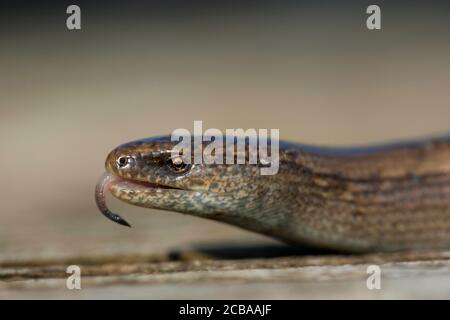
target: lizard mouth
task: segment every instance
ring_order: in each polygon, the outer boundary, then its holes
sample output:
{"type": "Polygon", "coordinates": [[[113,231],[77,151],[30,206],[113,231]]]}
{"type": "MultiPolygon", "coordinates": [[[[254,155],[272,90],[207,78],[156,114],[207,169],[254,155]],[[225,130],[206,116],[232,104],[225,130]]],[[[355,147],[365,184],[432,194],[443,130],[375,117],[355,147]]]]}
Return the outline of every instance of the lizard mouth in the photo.
{"type": "Polygon", "coordinates": [[[168,189],[179,190],[183,190],[183,189],[171,186],[155,183],[145,181],[129,179],[124,177],[114,176],[114,180],[115,184],[120,184],[128,186],[134,186],[142,188],[142,187],[150,189],[168,189]]]}
{"type": "Polygon", "coordinates": [[[110,191],[113,189],[137,191],[146,191],[165,192],[173,190],[176,191],[187,191],[183,189],[165,185],[143,181],[135,180],[124,178],[108,172],[105,172],[100,178],[95,189],[95,198],[97,206],[103,215],[112,221],[125,226],[132,227],[129,223],[119,215],[111,211],[106,204],[106,191],[110,191]]]}

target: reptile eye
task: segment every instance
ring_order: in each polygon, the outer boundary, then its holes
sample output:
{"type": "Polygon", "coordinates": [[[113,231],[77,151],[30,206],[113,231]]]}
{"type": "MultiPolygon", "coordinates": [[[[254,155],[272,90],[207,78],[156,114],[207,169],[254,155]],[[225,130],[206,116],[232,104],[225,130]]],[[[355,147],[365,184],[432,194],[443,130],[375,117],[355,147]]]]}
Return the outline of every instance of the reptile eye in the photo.
{"type": "Polygon", "coordinates": [[[179,173],[184,173],[188,171],[190,169],[190,165],[185,163],[181,157],[176,157],[172,158],[167,159],[167,163],[170,169],[175,172],[181,174],[179,173]]]}
{"type": "Polygon", "coordinates": [[[117,165],[121,168],[123,168],[129,164],[129,157],[125,156],[120,156],[117,160],[117,165]]]}

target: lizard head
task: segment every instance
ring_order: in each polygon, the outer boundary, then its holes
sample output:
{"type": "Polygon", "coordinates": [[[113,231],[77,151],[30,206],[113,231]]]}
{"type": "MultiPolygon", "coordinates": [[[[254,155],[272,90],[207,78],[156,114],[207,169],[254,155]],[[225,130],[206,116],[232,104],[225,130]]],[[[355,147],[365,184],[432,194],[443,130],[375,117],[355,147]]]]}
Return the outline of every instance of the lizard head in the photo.
{"type": "MultiPolygon", "coordinates": [[[[103,191],[108,190],[117,198],[128,203],[138,206],[186,213],[218,220],[235,215],[242,211],[246,211],[258,205],[258,199],[264,196],[264,176],[260,175],[260,165],[193,163],[172,152],[177,142],[171,142],[170,135],[133,141],[119,146],[108,154],[105,164],[106,172],[97,184],[96,193],[97,204],[101,211],[109,218],[121,224],[128,225],[121,217],[113,213],[107,208],[103,191]]],[[[208,145],[202,142],[201,147],[202,152],[208,145]]],[[[227,151],[225,145],[222,153],[224,157],[227,151]]]]}

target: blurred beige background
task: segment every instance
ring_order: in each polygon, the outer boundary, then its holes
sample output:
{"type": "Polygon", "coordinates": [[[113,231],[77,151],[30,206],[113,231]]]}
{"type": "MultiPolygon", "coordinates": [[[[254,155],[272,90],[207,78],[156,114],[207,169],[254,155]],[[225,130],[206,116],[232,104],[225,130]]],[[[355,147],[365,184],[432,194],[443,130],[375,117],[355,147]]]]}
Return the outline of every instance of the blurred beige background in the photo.
{"type": "Polygon", "coordinates": [[[1,23],[0,78],[0,130],[1,164],[0,261],[138,253],[142,254],[206,244],[276,243],[269,239],[219,223],[177,214],[133,207],[109,198],[110,206],[134,225],[131,230],[111,223],[97,211],[94,201],[94,186],[103,169],[103,162],[108,152],[117,145],[133,139],[168,133],[179,127],[192,128],[193,120],[203,120],[205,127],[228,128],[279,128],[283,139],[316,144],[360,144],[449,132],[450,113],[450,53],[448,4],[438,2],[428,7],[422,2],[405,10],[405,6],[382,4],[382,31],[368,31],[365,26],[367,3],[334,5],[330,2],[288,2],[284,4],[250,2],[246,5],[198,2],[194,5],[176,3],[163,5],[159,2],[142,4],[136,2],[126,6],[116,2],[107,7],[95,7],[82,3],[82,31],[68,31],[65,27],[65,5],[49,5],[42,8],[11,8],[1,23]]]}

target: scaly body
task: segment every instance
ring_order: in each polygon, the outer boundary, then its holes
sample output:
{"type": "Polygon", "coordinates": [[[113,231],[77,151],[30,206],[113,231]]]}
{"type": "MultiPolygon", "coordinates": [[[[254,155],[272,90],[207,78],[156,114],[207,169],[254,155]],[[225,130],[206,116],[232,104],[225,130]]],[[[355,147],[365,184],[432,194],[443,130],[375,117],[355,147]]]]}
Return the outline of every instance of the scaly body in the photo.
{"type": "Polygon", "coordinates": [[[97,187],[97,202],[102,212],[117,222],[126,224],[120,217],[111,213],[106,207],[103,191],[108,188],[115,197],[134,205],[186,213],[227,223],[280,239],[289,243],[310,245],[353,252],[384,251],[436,248],[450,248],[450,138],[446,137],[369,147],[341,148],[324,148],[284,142],[280,143],[280,161],[279,172],[272,176],[259,175],[259,166],[249,164],[231,165],[179,165],[171,161],[170,152],[174,144],[169,137],[158,137],[133,142],[120,146],[111,152],[106,161],[107,172],[97,187]]]}

